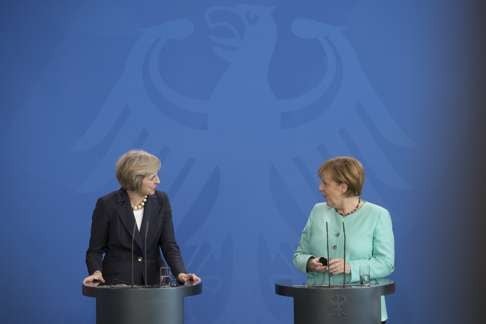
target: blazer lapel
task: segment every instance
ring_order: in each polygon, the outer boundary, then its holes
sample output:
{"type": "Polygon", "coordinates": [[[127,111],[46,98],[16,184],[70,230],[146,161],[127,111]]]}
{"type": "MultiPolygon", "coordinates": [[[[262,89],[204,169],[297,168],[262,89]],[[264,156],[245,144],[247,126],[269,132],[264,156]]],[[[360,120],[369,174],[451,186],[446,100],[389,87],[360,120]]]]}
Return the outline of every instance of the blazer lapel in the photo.
{"type": "Polygon", "coordinates": [[[142,239],[138,229],[135,224],[135,218],[129,202],[128,196],[124,188],[119,190],[118,210],[118,214],[121,220],[121,222],[129,234],[130,238],[134,240],[142,252],[143,250],[142,239]],[[134,235],[134,238],[131,236],[134,235]]]}
{"type": "Polygon", "coordinates": [[[150,229],[155,225],[154,222],[153,216],[157,214],[159,206],[158,201],[155,194],[149,196],[146,203],[144,207],[144,211],[143,216],[140,232],[141,239],[145,244],[145,236],[147,236],[147,241],[150,236],[150,229]]]}

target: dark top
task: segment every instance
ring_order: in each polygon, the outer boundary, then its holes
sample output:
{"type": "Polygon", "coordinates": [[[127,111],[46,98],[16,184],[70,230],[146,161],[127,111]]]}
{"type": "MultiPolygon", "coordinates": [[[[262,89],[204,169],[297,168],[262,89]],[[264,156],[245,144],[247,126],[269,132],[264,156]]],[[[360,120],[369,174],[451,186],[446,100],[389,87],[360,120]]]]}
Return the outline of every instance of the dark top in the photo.
{"type": "Polygon", "coordinates": [[[159,267],[164,264],[160,254],[161,250],[175,277],[182,272],[187,273],[176,241],[173,227],[170,203],[166,194],[158,191],[153,195],[149,196],[144,207],[143,218],[140,230],[136,226],[135,219],[127,193],[124,188],[110,193],[98,199],[92,218],[91,235],[88,249],[86,253],[86,262],[89,274],[97,270],[101,271],[107,284],[123,283],[128,284],[132,283],[132,265],[133,267],[133,284],[159,284],[159,267]],[[132,260],[132,248],[133,250],[133,263],[132,260]]]}

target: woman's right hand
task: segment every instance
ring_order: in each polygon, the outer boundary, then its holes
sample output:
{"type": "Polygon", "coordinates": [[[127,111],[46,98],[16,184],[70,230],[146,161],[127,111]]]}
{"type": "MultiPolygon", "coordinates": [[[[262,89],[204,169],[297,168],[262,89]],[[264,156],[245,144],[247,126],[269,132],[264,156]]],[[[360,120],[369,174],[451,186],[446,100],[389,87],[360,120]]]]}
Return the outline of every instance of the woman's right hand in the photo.
{"type": "Polygon", "coordinates": [[[319,258],[314,257],[308,261],[307,268],[309,272],[324,272],[328,270],[328,267],[323,265],[322,264],[319,260],[319,258]]]}
{"type": "Polygon", "coordinates": [[[105,281],[102,275],[101,271],[96,271],[91,275],[90,275],[85,278],[84,277],[83,284],[86,285],[90,285],[98,283],[105,283],[105,281]]]}

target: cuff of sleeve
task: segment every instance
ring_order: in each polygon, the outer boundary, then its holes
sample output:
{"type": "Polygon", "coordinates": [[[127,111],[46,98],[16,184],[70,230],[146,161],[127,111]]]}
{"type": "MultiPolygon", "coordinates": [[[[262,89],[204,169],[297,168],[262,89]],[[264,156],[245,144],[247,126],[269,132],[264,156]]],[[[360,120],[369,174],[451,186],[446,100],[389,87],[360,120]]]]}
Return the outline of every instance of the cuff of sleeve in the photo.
{"type": "Polygon", "coordinates": [[[184,268],[180,269],[178,269],[174,272],[172,272],[175,278],[176,276],[176,279],[179,275],[179,274],[183,273],[187,274],[188,273],[186,269],[184,268]]]}
{"type": "Polygon", "coordinates": [[[94,272],[98,271],[102,273],[103,271],[102,272],[102,267],[95,265],[93,266],[88,266],[88,272],[89,274],[93,274],[94,272]]]}
{"type": "Polygon", "coordinates": [[[313,257],[312,255],[308,254],[301,254],[294,257],[294,265],[301,271],[305,273],[307,272],[307,264],[310,258],[313,257]]]}

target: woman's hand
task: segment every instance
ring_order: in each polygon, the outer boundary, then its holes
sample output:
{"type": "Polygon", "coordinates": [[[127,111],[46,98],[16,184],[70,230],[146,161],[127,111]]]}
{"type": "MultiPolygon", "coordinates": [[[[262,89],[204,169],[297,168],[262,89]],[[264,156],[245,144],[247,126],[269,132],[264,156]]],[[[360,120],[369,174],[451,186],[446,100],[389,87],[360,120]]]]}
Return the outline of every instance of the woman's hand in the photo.
{"type": "Polygon", "coordinates": [[[319,260],[319,258],[313,258],[309,260],[307,266],[309,272],[324,272],[328,270],[328,267],[323,265],[319,260]]]}
{"type": "Polygon", "coordinates": [[[177,277],[178,281],[183,283],[187,283],[196,284],[200,282],[201,282],[201,280],[196,274],[190,273],[189,274],[183,273],[179,273],[179,274],[177,277]]]}
{"type": "Polygon", "coordinates": [[[101,271],[95,271],[93,274],[84,278],[83,283],[85,285],[90,285],[98,283],[105,283],[105,281],[102,275],[101,271]]]}
{"type": "Polygon", "coordinates": [[[334,275],[340,274],[344,272],[347,273],[347,274],[351,272],[351,268],[349,264],[348,263],[344,264],[344,260],[342,259],[331,259],[329,262],[329,272],[334,275]]]}

